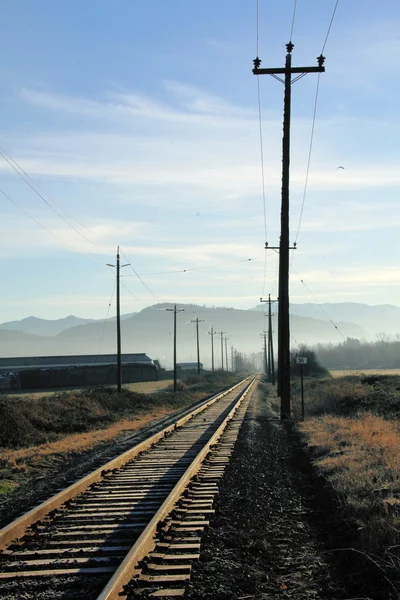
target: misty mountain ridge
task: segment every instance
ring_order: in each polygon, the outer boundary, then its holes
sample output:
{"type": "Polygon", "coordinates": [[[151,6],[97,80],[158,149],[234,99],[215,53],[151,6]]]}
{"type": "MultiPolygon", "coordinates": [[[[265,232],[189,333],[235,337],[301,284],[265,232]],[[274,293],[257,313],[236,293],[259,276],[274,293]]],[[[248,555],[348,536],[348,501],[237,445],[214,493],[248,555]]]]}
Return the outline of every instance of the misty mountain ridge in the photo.
{"type": "MultiPolygon", "coordinates": [[[[257,310],[243,310],[239,309],[178,304],[186,311],[177,314],[177,362],[191,362],[197,360],[196,341],[196,325],[191,320],[197,318],[204,320],[199,325],[200,349],[200,359],[208,368],[211,364],[211,336],[208,332],[214,327],[214,350],[216,367],[221,365],[221,331],[228,336],[228,355],[232,344],[238,351],[249,354],[262,351],[262,332],[267,326],[267,319],[257,310]]],[[[106,321],[102,320],[80,320],[75,317],[75,325],[61,331],[54,335],[35,335],[0,327],[0,355],[4,357],[116,353],[116,334],[115,317],[106,321]]],[[[126,315],[121,323],[122,341],[122,352],[127,353],[144,352],[153,359],[158,359],[167,366],[172,366],[173,332],[173,312],[166,312],[165,308],[173,308],[173,303],[153,305],[131,316],[126,315]]],[[[337,343],[343,339],[339,332],[328,321],[297,315],[291,315],[291,328],[292,340],[301,343],[311,344],[332,342],[337,343]]],[[[351,323],[339,322],[340,329],[345,336],[364,338],[367,333],[359,326],[351,323]]],[[[277,325],[277,316],[272,319],[276,339],[277,325]]]]}
{"type": "MultiPolygon", "coordinates": [[[[73,315],[70,315],[66,317],[54,320],[44,319],[32,316],[19,320],[7,322],[0,324],[0,330],[7,330],[18,331],[27,334],[42,336],[54,336],[63,331],[70,328],[94,322],[103,322],[104,324],[105,319],[88,319],[77,317],[73,315]]],[[[137,313],[130,313],[125,315],[121,315],[121,319],[126,319],[137,313]]],[[[108,320],[114,320],[115,322],[116,317],[112,317],[108,320]]]]}

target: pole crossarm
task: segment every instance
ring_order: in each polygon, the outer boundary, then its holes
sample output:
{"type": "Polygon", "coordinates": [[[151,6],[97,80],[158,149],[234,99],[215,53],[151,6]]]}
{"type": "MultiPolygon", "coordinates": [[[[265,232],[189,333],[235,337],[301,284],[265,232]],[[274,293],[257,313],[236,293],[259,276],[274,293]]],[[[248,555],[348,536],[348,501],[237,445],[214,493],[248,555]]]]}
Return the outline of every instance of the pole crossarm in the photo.
{"type": "MultiPolygon", "coordinates": [[[[322,67],[317,66],[317,67],[291,67],[291,73],[307,74],[308,73],[318,73],[325,72],[325,67],[321,66],[322,67]]],[[[251,71],[256,75],[262,75],[267,74],[274,75],[285,74],[287,69],[283,68],[263,68],[259,69],[255,68],[251,71]]]]}
{"type": "MultiPolygon", "coordinates": [[[[266,241],[265,248],[266,249],[270,249],[279,251],[280,249],[280,247],[278,246],[275,247],[269,246],[267,242],[266,241]]],[[[289,249],[292,250],[296,250],[297,248],[297,243],[293,243],[295,244],[291,247],[289,245],[289,249]]]]}

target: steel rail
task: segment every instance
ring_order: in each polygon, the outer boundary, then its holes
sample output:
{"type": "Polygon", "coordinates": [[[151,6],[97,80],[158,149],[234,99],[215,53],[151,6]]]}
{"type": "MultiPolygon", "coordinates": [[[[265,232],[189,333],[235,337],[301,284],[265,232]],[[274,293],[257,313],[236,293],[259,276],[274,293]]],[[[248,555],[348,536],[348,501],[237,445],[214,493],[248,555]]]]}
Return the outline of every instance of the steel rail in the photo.
{"type": "Polygon", "coordinates": [[[200,469],[205,458],[210,451],[210,449],[219,439],[242,402],[256,381],[256,377],[253,377],[248,385],[238,396],[235,404],[221,424],[182,476],[149,523],[136,541],[134,545],[99,596],[96,600],[120,600],[126,596],[123,591],[124,586],[134,577],[135,571],[135,567],[152,551],[156,544],[154,539],[159,523],[165,519],[180,497],[192,478],[195,476],[200,469]]]}
{"type": "Polygon", "coordinates": [[[0,551],[5,549],[10,543],[24,535],[29,527],[41,520],[48,514],[64,505],[65,503],[86,490],[93,484],[103,479],[107,473],[121,466],[152,446],[157,442],[176,429],[184,425],[195,416],[209,407],[241,385],[250,377],[248,377],[225,391],[207,400],[193,411],[187,414],[174,423],[168,426],[125,452],[119,456],[109,461],[91,473],[80,479],[66,488],[15,520],[0,530],[0,551]]]}

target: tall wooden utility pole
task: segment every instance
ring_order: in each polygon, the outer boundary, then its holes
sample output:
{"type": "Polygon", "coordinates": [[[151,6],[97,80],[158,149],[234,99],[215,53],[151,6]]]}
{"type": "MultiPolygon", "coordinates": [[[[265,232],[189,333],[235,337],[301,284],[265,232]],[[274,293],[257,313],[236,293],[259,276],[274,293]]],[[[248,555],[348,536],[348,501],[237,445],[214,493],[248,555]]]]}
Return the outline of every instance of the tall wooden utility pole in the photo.
{"type": "Polygon", "coordinates": [[[272,300],[270,293],[268,296],[268,300],[260,298],[260,303],[268,303],[268,377],[272,384],[275,385],[275,371],[274,358],[273,341],[272,318],[271,307],[271,303],[278,302],[278,299],[272,300]]]}
{"type": "Polygon", "coordinates": [[[227,341],[231,338],[225,337],[225,357],[226,371],[229,371],[228,354],[228,350],[227,341]]]}
{"type": "Polygon", "coordinates": [[[221,369],[223,372],[224,368],[224,360],[223,343],[223,335],[225,332],[221,330],[220,332],[215,332],[218,333],[221,337],[221,369]]]}
{"type": "Polygon", "coordinates": [[[177,307],[175,303],[173,310],[172,308],[167,308],[164,310],[174,312],[174,324],[173,357],[173,362],[174,380],[173,389],[175,393],[177,390],[177,346],[176,323],[176,316],[177,312],[181,312],[185,310],[186,309],[180,308],[182,309],[177,309],[177,307]]]}
{"type": "Polygon", "coordinates": [[[199,337],[199,323],[205,321],[198,318],[192,320],[189,322],[195,322],[196,324],[197,344],[197,372],[199,376],[200,374],[200,356],[199,337]]]}
{"type": "Polygon", "coordinates": [[[212,368],[212,372],[214,372],[214,335],[218,334],[217,333],[216,331],[215,333],[213,327],[211,327],[211,331],[207,333],[210,335],[211,335],[211,350],[212,368]]]}
{"type": "Polygon", "coordinates": [[[121,266],[120,261],[119,245],[117,248],[116,261],[116,265],[110,264],[106,265],[115,268],[116,266],[116,312],[117,334],[117,388],[119,394],[122,390],[122,370],[121,347],[121,333],[120,310],[120,269],[124,267],[129,265],[130,263],[125,264],[121,266]]]}
{"type": "Polygon", "coordinates": [[[278,366],[279,388],[281,399],[281,419],[290,418],[291,409],[290,396],[290,338],[289,315],[289,186],[290,164],[290,127],[291,105],[291,85],[306,74],[325,71],[324,64],[325,59],[321,54],[317,59],[319,67],[292,67],[292,52],[294,45],[290,41],[286,46],[287,50],[285,68],[260,68],[261,62],[258,56],[254,61],[253,75],[269,74],[285,84],[282,153],[282,195],[281,218],[281,232],[279,248],[279,301],[278,324],[278,366]],[[277,76],[281,73],[285,76],[284,80],[277,76]],[[299,75],[292,80],[292,73],[299,75]]]}
{"type": "Polygon", "coordinates": [[[269,361],[271,373],[271,381],[272,385],[275,385],[275,368],[274,361],[273,338],[272,319],[271,306],[271,302],[277,302],[278,300],[271,301],[270,293],[268,299],[269,310],[268,312],[269,318],[268,322],[269,348],[270,357],[269,361]]]}
{"type": "Polygon", "coordinates": [[[267,377],[269,370],[269,366],[267,358],[267,331],[264,330],[262,334],[260,334],[263,339],[263,344],[264,364],[264,372],[267,377]]]}

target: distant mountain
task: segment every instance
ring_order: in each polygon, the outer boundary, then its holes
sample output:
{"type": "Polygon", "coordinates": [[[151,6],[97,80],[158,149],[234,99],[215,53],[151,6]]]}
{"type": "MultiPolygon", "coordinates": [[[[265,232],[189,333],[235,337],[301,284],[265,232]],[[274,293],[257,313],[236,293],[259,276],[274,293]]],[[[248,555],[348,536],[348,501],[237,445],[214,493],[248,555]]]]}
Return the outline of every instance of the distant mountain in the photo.
{"type": "MultiPolygon", "coordinates": [[[[20,320],[8,322],[0,324],[0,330],[3,329],[22,332],[28,334],[43,336],[54,336],[67,329],[78,326],[94,322],[104,322],[104,320],[86,319],[71,315],[67,317],[55,320],[51,320],[43,319],[31,316],[20,320]]],[[[125,315],[121,315],[122,320],[130,317],[137,313],[130,313],[125,315]]],[[[110,320],[116,320],[113,316],[110,320]]]]}
{"type": "MultiPolygon", "coordinates": [[[[224,331],[229,336],[228,349],[232,345],[240,351],[249,353],[261,351],[261,339],[260,334],[266,326],[265,316],[258,311],[238,310],[231,308],[210,308],[194,305],[178,305],[186,311],[177,315],[177,354],[179,362],[196,360],[196,335],[195,324],[188,321],[197,317],[204,320],[200,325],[200,359],[208,367],[211,363],[211,336],[207,334],[212,326],[216,332],[224,331]]],[[[114,353],[116,348],[116,332],[115,321],[111,320],[106,321],[93,321],[68,328],[53,336],[35,336],[0,328],[0,356],[27,356],[114,353]]],[[[153,359],[157,358],[168,366],[172,366],[173,322],[173,314],[164,308],[171,308],[173,304],[159,304],[145,309],[122,321],[122,352],[144,352],[153,359]]],[[[339,342],[342,338],[331,323],[318,319],[292,315],[291,320],[291,335],[298,343],[339,342]]],[[[359,326],[349,323],[341,323],[340,328],[344,335],[359,338],[366,336],[366,332],[359,326]]],[[[221,337],[217,334],[214,339],[215,365],[221,365],[221,337]]],[[[274,326],[276,336],[277,326],[275,321],[274,326]]]]}
{"type": "MultiPolygon", "coordinates": [[[[329,317],[336,324],[343,321],[353,323],[363,328],[367,338],[375,338],[375,335],[382,332],[394,336],[400,332],[400,307],[388,304],[382,305],[370,305],[359,303],[346,302],[344,303],[326,303],[319,305],[314,303],[298,304],[291,304],[290,309],[291,315],[296,315],[325,321],[329,321],[329,317]]],[[[261,304],[250,310],[259,310],[266,311],[267,304],[261,304]]]]}

